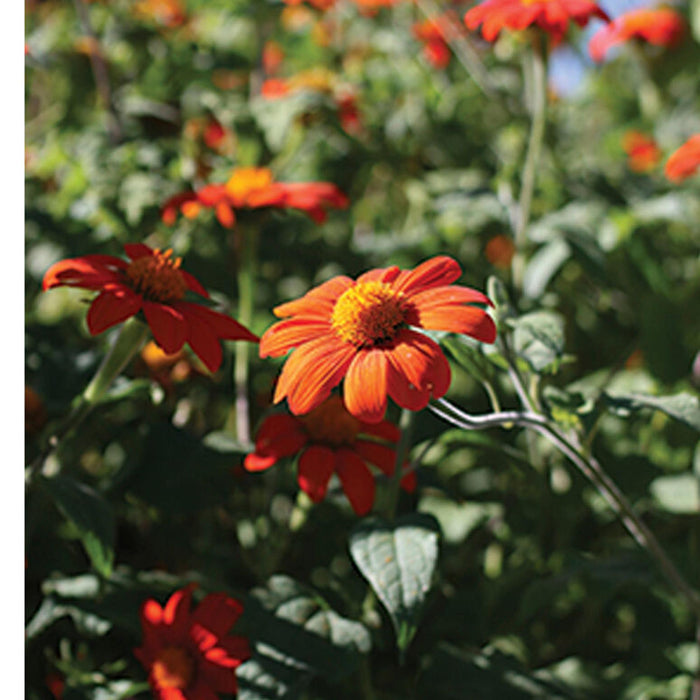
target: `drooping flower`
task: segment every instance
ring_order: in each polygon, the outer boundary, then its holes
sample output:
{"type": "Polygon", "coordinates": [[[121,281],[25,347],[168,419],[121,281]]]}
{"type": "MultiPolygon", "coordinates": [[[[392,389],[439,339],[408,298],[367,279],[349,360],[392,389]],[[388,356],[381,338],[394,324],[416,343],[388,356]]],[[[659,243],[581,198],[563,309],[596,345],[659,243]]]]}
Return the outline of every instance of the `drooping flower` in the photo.
{"type": "Polygon", "coordinates": [[[685,28],[684,20],[678,12],[669,8],[652,9],[646,8],[640,8],[624,13],[596,32],[591,39],[588,46],[591,57],[598,62],[602,62],[610,48],[621,43],[634,39],[638,39],[657,46],[670,47],[678,44],[682,38],[685,28]]]}
{"type": "Polygon", "coordinates": [[[259,339],[238,322],[224,314],[185,299],[187,291],[209,298],[209,294],[195,277],[180,268],[181,258],[172,259],[172,250],[152,249],[144,244],[126,244],[124,248],[129,261],[114,256],[98,254],[63,260],[52,265],[43,278],[43,290],[61,286],[71,286],[100,292],[92,302],[87,313],[87,325],[91,334],[96,335],[142,311],[158,345],[168,354],[175,354],[187,343],[210,371],[215,372],[223,360],[220,339],[254,341],[259,339]]]}
{"type": "Polygon", "coordinates": [[[305,182],[291,183],[275,182],[271,171],[267,168],[241,167],[233,170],[228,181],[222,184],[216,183],[206,185],[198,190],[176,194],[164,203],[161,214],[162,220],[167,224],[174,224],[178,211],[188,218],[195,218],[203,207],[214,209],[217,219],[225,228],[232,228],[236,222],[236,210],[270,207],[277,208],[292,208],[306,212],[315,222],[320,223],[326,219],[328,208],[346,208],[350,201],[335,185],[325,182],[305,182]]]}
{"type": "MultiPolygon", "coordinates": [[[[375,423],[362,422],[348,412],[339,396],[334,394],[306,415],[298,417],[284,413],[272,414],[264,420],[256,436],[255,451],[246,456],[243,466],[249,471],[265,470],[284,458],[298,455],[298,485],[315,502],[320,502],[325,497],[331,476],[337,473],[344,492],[357,515],[365,515],[373,506],[375,491],[375,480],[366,463],[374,465],[390,477],[395,471],[396,452],[393,445],[398,441],[400,433],[394,424],[385,420],[375,423]]],[[[415,487],[415,473],[411,472],[401,480],[402,486],[411,492],[415,487]]]]}
{"type": "Polygon", "coordinates": [[[414,37],[423,43],[423,53],[427,61],[436,68],[443,69],[449,65],[451,58],[451,52],[446,39],[446,28],[452,20],[451,16],[446,14],[433,18],[429,18],[421,22],[417,22],[412,26],[412,30],[414,37]]]}
{"type": "Polygon", "coordinates": [[[468,10],[463,19],[468,29],[475,30],[480,24],[483,37],[488,41],[495,41],[502,29],[521,30],[533,25],[537,26],[551,36],[554,42],[559,42],[565,35],[571,21],[583,28],[593,16],[609,22],[609,16],[593,0],[487,0],[468,10]]]}
{"type": "Polygon", "coordinates": [[[622,140],[622,145],[628,157],[628,165],[631,171],[643,173],[650,171],[658,164],[661,159],[662,153],[654,138],[642,132],[635,130],[630,130],[625,133],[622,140]]]}
{"type": "Polygon", "coordinates": [[[389,396],[400,406],[412,410],[424,409],[431,397],[439,398],[447,392],[451,377],[449,364],[438,344],[413,327],[467,334],[483,342],[492,343],[496,335],[495,324],[482,305],[491,305],[490,300],[481,292],[452,284],[461,274],[459,263],[446,256],[439,256],[426,261],[413,270],[401,270],[396,266],[368,271],[355,281],[345,276],[335,277],[313,289],[301,298],[275,307],[274,314],[283,319],[267,330],[261,339],[260,357],[279,357],[292,350],[282,369],[274,395],[275,404],[287,398],[291,412],[296,415],[307,413],[323,402],[344,378],[344,401],[349,412],[360,420],[375,423],[383,420],[389,396]]]}
{"type": "Polygon", "coordinates": [[[156,700],[216,700],[218,693],[235,694],[237,690],[236,668],[250,657],[249,643],[244,637],[231,635],[229,631],[244,610],[241,603],[223,593],[208,594],[199,604],[194,611],[190,611],[194,585],[190,585],[173,593],[163,608],[155,599],[148,599],[142,606],[140,614],[143,634],[142,646],[134,650],[134,654],[148,672],[148,680],[156,700]]]}
{"type": "Polygon", "coordinates": [[[700,133],[692,136],[681,146],[675,151],[671,155],[666,162],[664,170],[667,177],[674,182],[679,182],[692,176],[700,167],[700,133]]]}

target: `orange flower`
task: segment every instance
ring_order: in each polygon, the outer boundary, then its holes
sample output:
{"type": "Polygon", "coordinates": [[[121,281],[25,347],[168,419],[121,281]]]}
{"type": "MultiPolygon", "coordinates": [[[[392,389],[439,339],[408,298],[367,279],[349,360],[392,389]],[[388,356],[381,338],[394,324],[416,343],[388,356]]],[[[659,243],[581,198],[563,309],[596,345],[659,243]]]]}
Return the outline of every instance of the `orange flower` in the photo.
{"type": "Polygon", "coordinates": [[[287,398],[291,412],[297,415],[307,413],[323,402],[344,377],[344,401],[349,412],[362,421],[376,423],[382,421],[389,396],[400,406],[412,410],[424,409],[431,397],[439,398],[447,392],[451,377],[449,365],[439,345],[413,327],[467,334],[483,342],[493,343],[496,335],[495,324],[484,309],[473,304],[491,305],[487,296],[473,289],[451,285],[461,274],[459,263],[446,256],[438,256],[423,263],[414,270],[401,270],[395,266],[366,272],[355,281],[345,276],[335,277],[310,291],[300,299],[283,304],[274,309],[275,315],[284,319],[268,329],[261,339],[260,357],[281,356],[293,349],[282,370],[274,396],[275,403],[287,398]]]}
{"type": "Polygon", "coordinates": [[[134,5],[133,9],[135,14],[148,19],[152,19],[160,24],[170,28],[173,28],[184,24],[187,18],[183,7],[179,0],[141,0],[134,5]]]}
{"type": "Polygon", "coordinates": [[[451,53],[445,38],[445,25],[452,20],[448,15],[441,15],[441,16],[415,23],[412,28],[413,34],[415,38],[424,43],[423,52],[425,57],[435,68],[442,69],[446,68],[450,64],[451,53]]]}
{"type": "MultiPolygon", "coordinates": [[[[281,459],[299,454],[298,467],[298,485],[316,504],[325,497],[330,479],[333,473],[338,475],[344,492],[357,515],[365,515],[373,505],[376,485],[366,462],[376,465],[387,476],[394,474],[396,457],[395,448],[386,443],[397,443],[400,435],[398,428],[390,422],[367,423],[359,420],[349,413],[338,395],[332,395],[305,416],[297,417],[286,414],[272,414],[265,419],[257,434],[254,452],[245,457],[244,466],[249,471],[261,471],[273,466],[281,459]]],[[[415,487],[415,472],[403,477],[402,486],[411,492],[415,487]]]]}
{"type": "Polygon", "coordinates": [[[209,184],[196,191],[180,193],[167,200],[162,209],[161,218],[167,224],[174,224],[178,211],[188,218],[196,217],[202,207],[213,208],[220,223],[227,228],[232,228],[236,221],[235,209],[267,207],[298,209],[304,211],[317,223],[322,223],[326,219],[328,207],[345,208],[349,203],[348,199],[336,186],[326,182],[294,183],[286,183],[274,182],[272,174],[268,168],[235,168],[226,184],[209,184]]]}
{"type": "Polygon", "coordinates": [[[134,654],[148,672],[148,681],[157,700],[216,700],[218,693],[235,694],[237,690],[236,668],[251,656],[247,639],[227,633],[242,614],[243,607],[238,601],[223,593],[208,594],[194,611],[190,612],[193,584],[175,592],[163,607],[155,600],[149,599],[143,604],[140,614],[143,633],[143,646],[134,650],[134,654]]]}
{"type": "Polygon", "coordinates": [[[169,388],[175,383],[186,381],[191,375],[194,368],[184,352],[184,348],[174,354],[166,354],[155,342],[151,341],[144,346],[139,355],[139,361],[143,364],[141,368],[156,381],[164,387],[169,388]]]}
{"type": "Polygon", "coordinates": [[[497,268],[504,269],[508,269],[510,266],[515,253],[515,246],[512,238],[502,234],[498,234],[490,239],[487,243],[485,249],[485,255],[488,261],[497,268]]]}
{"type": "Polygon", "coordinates": [[[591,57],[598,62],[602,61],[611,47],[634,38],[640,39],[654,45],[669,47],[679,44],[684,32],[684,22],[682,18],[676,11],[667,8],[657,9],[644,9],[632,10],[621,15],[593,35],[588,46],[591,57]]]}
{"type": "Polygon", "coordinates": [[[700,166],[700,133],[692,136],[670,156],[665,165],[665,174],[672,182],[679,182],[691,176],[697,171],[700,166]]]}
{"type": "Polygon", "coordinates": [[[28,436],[39,432],[46,422],[47,418],[47,412],[43,401],[39,394],[29,386],[25,386],[25,435],[28,436]]]}
{"type": "Polygon", "coordinates": [[[280,44],[272,40],[267,40],[263,46],[262,61],[264,72],[270,75],[277,73],[284,59],[284,52],[280,44]]]}
{"type": "Polygon", "coordinates": [[[486,0],[468,11],[464,18],[467,28],[474,30],[482,23],[482,36],[488,41],[495,41],[502,29],[522,30],[532,25],[536,25],[549,34],[555,42],[561,41],[568,29],[571,20],[581,27],[585,26],[593,15],[609,22],[607,14],[592,0],[486,0]]]}
{"type": "Polygon", "coordinates": [[[652,137],[636,130],[630,130],[624,134],[622,141],[623,148],[628,156],[628,165],[630,169],[635,172],[647,172],[653,169],[659,162],[662,154],[660,149],[652,137]]]}
{"type": "Polygon", "coordinates": [[[184,300],[188,290],[208,299],[208,293],[194,277],[180,268],[181,259],[171,259],[172,251],[153,250],[144,244],[125,244],[124,249],[131,262],[110,255],[91,255],[60,261],[49,268],[43,279],[43,290],[59,286],[71,286],[101,291],[92,302],[87,314],[87,325],[91,334],[96,335],[142,311],[158,346],[170,355],[178,352],[186,342],[212,373],[221,365],[222,353],[219,339],[258,341],[257,337],[232,318],[200,304],[184,300]]]}

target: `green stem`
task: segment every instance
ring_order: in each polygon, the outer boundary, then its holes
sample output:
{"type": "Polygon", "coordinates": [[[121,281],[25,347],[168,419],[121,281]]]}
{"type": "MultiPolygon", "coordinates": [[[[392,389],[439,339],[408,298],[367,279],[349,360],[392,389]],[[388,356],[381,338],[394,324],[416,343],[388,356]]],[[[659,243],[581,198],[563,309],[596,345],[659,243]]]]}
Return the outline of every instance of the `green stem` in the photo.
{"type": "MultiPolygon", "coordinates": [[[[254,304],[254,287],[257,262],[257,232],[251,228],[242,229],[239,225],[234,231],[234,244],[237,254],[238,314],[238,319],[245,327],[250,327],[252,320],[254,304]]],[[[248,343],[235,343],[234,366],[235,415],[236,433],[238,441],[244,445],[251,445],[251,427],[248,386],[250,361],[250,349],[248,343]]]]}
{"type": "Polygon", "coordinates": [[[400,485],[403,475],[403,467],[411,444],[415,413],[407,409],[403,409],[400,417],[399,426],[401,432],[399,442],[397,446],[395,467],[389,483],[387,498],[383,510],[383,515],[389,520],[393,520],[395,516],[399,498],[400,490],[400,485]]]}
{"type": "Polygon", "coordinates": [[[653,533],[635,512],[627,498],[594,457],[583,455],[581,446],[568,438],[543,415],[531,412],[508,411],[480,416],[473,416],[462,411],[445,400],[441,399],[428,406],[433,412],[455,426],[468,430],[481,429],[509,424],[518,425],[540,433],[559,449],[596,488],[605,499],[634,539],[655,561],[668,580],[683,597],[693,614],[700,620],[700,596],[686,580],[670,559],[653,533]]]}
{"type": "Polygon", "coordinates": [[[546,59],[538,36],[535,35],[530,56],[531,61],[530,65],[532,78],[531,124],[526,157],[523,169],[520,194],[514,233],[515,252],[512,263],[513,284],[516,290],[521,291],[522,289],[526,257],[527,237],[526,233],[529,221],[531,206],[542,147],[546,120],[547,88],[547,74],[546,59]]]}
{"type": "Polygon", "coordinates": [[[29,466],[26,480],[30,481],[32,476],[42,468],[46,460],[59,448],[62,443],[83,421],[101,399],[114,381],[141,348],[148,332],[148,327],[132,317],[124,323],[113,345],[103,360],[89,384],[75,401],[70,413],[62,424],[49,439],[47,447],[29,466]]]}

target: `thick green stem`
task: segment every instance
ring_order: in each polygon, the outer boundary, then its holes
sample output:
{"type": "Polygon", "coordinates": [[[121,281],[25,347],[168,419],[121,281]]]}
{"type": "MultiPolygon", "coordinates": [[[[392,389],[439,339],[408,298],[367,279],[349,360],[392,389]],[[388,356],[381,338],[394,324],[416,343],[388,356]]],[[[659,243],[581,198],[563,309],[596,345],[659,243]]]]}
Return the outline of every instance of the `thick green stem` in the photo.
{"type": "Polygon", "coordinates": [[[57,450],[64,439],[70,435],[78,427],[104,395],[113,382],[141,348],[148,332],[148,327],[132,317],[124,323],[113,345],[103,360],[91,381],[79,397],[75,400],[71,412],[62,424],[50,438],[46,449],[40,454],[28,468],[27,480],[31,479],[34,474],[41,469],[47,458],[57,450]]]}
{"type": "Polygon", "coordinates": [[[523,169],[520,194],[514,233],[515,252],[512,263],[513,285],[518,292],[522,290],[523,280],[526,261],[527,232],[533,195],[541,153],[546,121],[547,87],[547,71],[545,55],[538,36],[535,36],[530,54],[531,84],[532,89],[531,108],[531,124],[526,157],[523,169]]]}
{"type": "MultiPolygon", "coordinates": [[[[257,232],[251,228],[244,229],[239,227],[234,230],[234,245],[237,255],[238,313],[238,319],[245,327],[250,327],[252,320],[254,305],[254,285],[257,263],[257,232]]],[[[248,385],[250,361],[250,349],[248,343],[237,343],[235,346],[234,365],[235,415],[236,432],[237,438],[240,443],[248,446],[251,442],[251,428],[248,385]]]]}
{"type": "Polygon", "coordinates": [[[394,472],[390,479],[388,491],[382,514],[389,520],[393,520],[395,516],[400,493],[400,486],[404,471],[404,464],[410,448],[412,437],[414,418],[415,413],[407,409],[403,409],[400,417],[399,426],[401,433],[396,453],[396,459],[394,472]]]}

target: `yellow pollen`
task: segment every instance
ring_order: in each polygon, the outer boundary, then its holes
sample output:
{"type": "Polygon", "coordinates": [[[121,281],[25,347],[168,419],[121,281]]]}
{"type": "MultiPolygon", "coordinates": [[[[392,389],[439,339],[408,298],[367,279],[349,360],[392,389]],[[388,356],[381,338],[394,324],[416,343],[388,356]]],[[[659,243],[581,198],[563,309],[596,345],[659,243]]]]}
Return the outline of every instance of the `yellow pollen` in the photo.
{"type": "Polygon", "coordinates": [[[336,447],[353,444],[360,429],[360,422],[347,411],[341,398],[337,395],[333,395],[320,405],[308,413],[299,417],[312,442],[324,444],[336,447]]]}
{"type": "Polygon", "coordinates": [[[234,169],[229,179],[226,184],[226,190],[233,200],[234,206],[242,206],[249,195],[254,192],[268,187],[273,181],[272,173],[268,168],[247,167],[234,169]]]}
{"type": "Polygon", "coordinates": [[[152,666],[151,672],[157,687],[174,688],[187,688],[193,680],[195,669],[194,661],[188,652],[180,647],[167,647],[160,650],[152,666]]]}
{"type": "Polygon", "coordinates": [[[179,268],[181,263],[181,258],[170,259],[173,251],[169,249],[163,252],[155,248],[152,255],[146,255],[131,261],[125,272],[127,278],[134,290],[150,301],[165,303],[181,300],[184,296],[188,286],[179,268]]]}
{"type": "Polygon", "coordinates": [[[341,339],[358,347],[367,347],[379,345],[392,340],[405,322],[408,307],[403,298],[404,295],[385,283],[373,281],[357,284],[345,291],[337,301],[332,312],[331,325],[341,339]]]}

